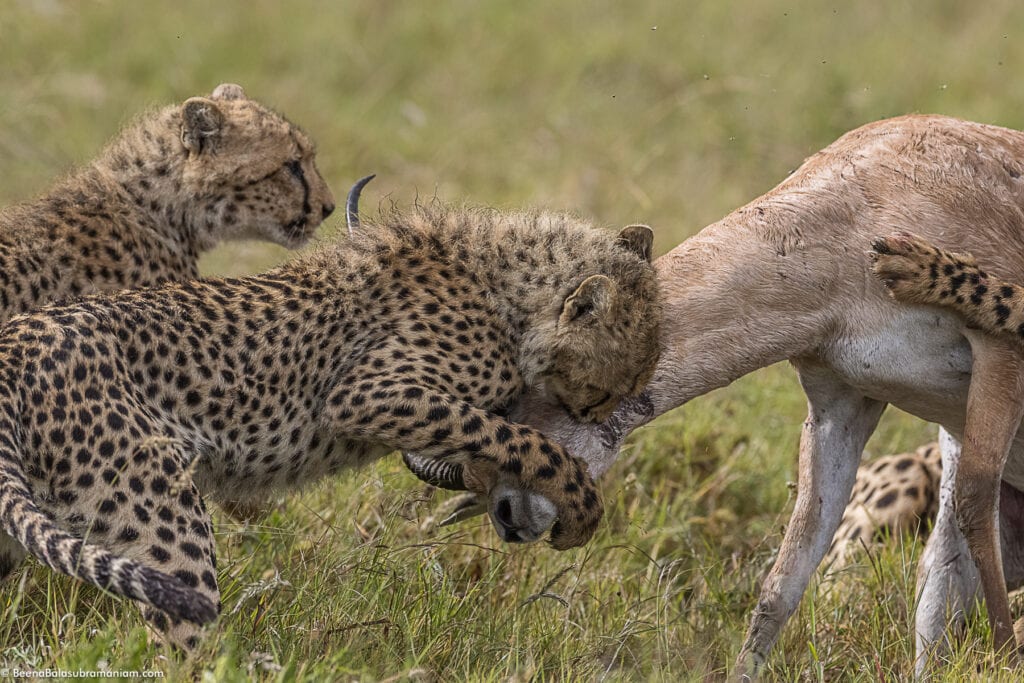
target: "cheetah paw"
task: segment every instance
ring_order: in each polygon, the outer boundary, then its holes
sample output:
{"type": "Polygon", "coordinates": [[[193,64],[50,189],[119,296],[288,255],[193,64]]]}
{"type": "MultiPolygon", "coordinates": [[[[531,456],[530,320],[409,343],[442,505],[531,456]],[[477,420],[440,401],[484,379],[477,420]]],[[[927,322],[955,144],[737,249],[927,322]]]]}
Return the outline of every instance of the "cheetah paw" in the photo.
{"type": "Polygon", "coordinates": [[[898,232],[888,236],[877,238],[872,245],[872,249],[868,254],[873,263],[872,268],[874,275],[880,279],[896,300],[912,303],[938,303],[943,288],[941,278],[947,278],[963,272],[965,266],[973,266],[973,259],[938,249],[922,238],[907,232],[898,232]]]}

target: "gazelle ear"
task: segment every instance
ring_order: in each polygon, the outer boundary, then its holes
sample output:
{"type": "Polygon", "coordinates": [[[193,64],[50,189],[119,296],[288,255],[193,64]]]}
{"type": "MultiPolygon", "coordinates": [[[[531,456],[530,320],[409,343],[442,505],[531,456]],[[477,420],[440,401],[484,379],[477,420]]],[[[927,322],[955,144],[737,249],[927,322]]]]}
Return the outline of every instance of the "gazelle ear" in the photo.
{"type": "Polygon", "coordinates": [[[198,97],[187,99],[182,108],[182,122],[181,139],[184,146],[193,154],[200,154],[212,139],[219,135],[224,123],[224,116],[215,103],[209,99],[198,97]]]}
{"type": "Polygon", "coordinates": [[[594,319],[602,319],[609,315],[612,307],[614,292],[614,283],[605,275],[594,275],[585,279],[574,292],[565,299],[559,319],[559,327],[589,322],[594,319]]]}
{"type": "Polygon", "coordinates": [[[211,99],[233,100],[242,100],[247,98],[241,86],[233,83],[222,83],[215,88],[211,95],[211,99]]]}
{"type": "Polygon", "coordinates": [[[650,227],[640,224],[627,226],[618,233],[617,242],[650,263],[652,259],[653,231],[650,227]]]}

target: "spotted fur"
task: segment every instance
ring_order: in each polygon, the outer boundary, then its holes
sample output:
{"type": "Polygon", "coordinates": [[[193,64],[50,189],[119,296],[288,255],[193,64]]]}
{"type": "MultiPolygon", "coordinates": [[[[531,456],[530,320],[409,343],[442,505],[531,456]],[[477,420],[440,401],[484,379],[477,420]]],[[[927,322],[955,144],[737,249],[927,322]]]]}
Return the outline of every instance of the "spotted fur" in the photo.
{"type": "Polygon", "coordinates": [[[841,522],[822,566],[834,571],[843,567],[859,549],[869,549],[888,538],[903,534],[926,535],[934,521],[938,508],[941,461],[938,443],[933,442],[920,447],[914,452],[883,456],[858,468],[856,482],[841,522]]]}
{"type": "MultiPolygon", "coordinates": [[[[198,254],[227,238],[256,237],[295,247],[305,243],[319,224],[333,209],[333,198],[316,167],[314,149],[302,131],[256,101],[247,98],[239,85],[221,84],[209,98],[200,97],[144,115],[123,130],[93,162],[69,175],[38,199],[0,210],[0,322],[58,299],[100,291],[142,287],[197,277],[198,254]]],[[[25,551],[0,532],[0,579],[18,565],[25,551]]]]}
{"type": "Polygon", "coordinates": [[[256,500],[400,449],[461,463],[469,489],[485,497],[500,485],[537,491],[558,508],[550,542],[561,549],[587,541],[603,513],[598,494],[582,463],[532,428],[507,421],[494,413],[535,384],[579,416],[598,420],[622,398],[640,391],[658,359],[659,302],[650,256],[630,240],[616,240],[566,216],[423,209],[363,227],[353,239],[330,245],[262,275],[239,279],[206,279],[52,307],[12,320],[0,334],[0,521],[3,529],[49,567],[147,604],[146,617],[174,642],[190,646],[198,635],[194,626],[214,619],[219,601],[211,526],[201,496],[235,499],[242,490],[256,500]]]}
{"type": "Polygon", "coordinates": [[[900,233],[874,241],[872,254],[874,272],[886,285],[893,297],[903,302],[943,306],[961,314],[973,326],[993,334],[1007,333],[1024,340],[1024,287],[991,277],[980,268],[972,255],[944,250],[910,233],[900,233]]]}
{"type": "Polygon", "coordinates": [[[96,160],[63,180],[38,199],[0,211],[0,320],[53,300],[103,290],[140,287],[198,276],[198,254],[225,239],[260,238],[291,247],[303,245],[334,207],[333,198],[315,165],[315,149],[302,131],[256,101],[246,98],[237,85],[223,84],[208,98],[197,97],[143,116],[120,133],[96,160]]]}

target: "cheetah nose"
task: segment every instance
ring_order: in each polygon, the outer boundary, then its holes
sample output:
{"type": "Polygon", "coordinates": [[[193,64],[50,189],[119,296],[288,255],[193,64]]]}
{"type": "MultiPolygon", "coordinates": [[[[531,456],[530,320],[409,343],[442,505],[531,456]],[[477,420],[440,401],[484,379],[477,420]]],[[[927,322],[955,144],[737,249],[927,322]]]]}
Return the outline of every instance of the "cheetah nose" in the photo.
{"type": "Polygon", "coordinates": [[[322,208],[323,219],[327,219],[335,210],[335,205],[332,203],[325,203],[322,208]]]}

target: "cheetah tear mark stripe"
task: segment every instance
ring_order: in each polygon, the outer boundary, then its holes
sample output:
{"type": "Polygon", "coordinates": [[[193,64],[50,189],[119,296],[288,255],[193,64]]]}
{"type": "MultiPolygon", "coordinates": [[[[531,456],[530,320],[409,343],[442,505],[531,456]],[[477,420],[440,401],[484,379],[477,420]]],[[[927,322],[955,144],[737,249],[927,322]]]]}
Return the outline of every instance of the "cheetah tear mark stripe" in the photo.
{"type": "MultiPolygon", "coordinates": [[[[0,424],[0,522],[4,531],[16,539],[33,555],[50,568],[96,586],[103,590],[145,603],[165,612],[172,617],[199,624],[211,622],[217,617],[218,609],[208,598],[176,578],[127,558],[116,555],[98,546],[90,544],[58,527],[53,519],[39,509],[33,497],[22,469],[22,463],[14,438],[18,433],[16,426],[10,419],[3,419],[0,424]]],[[[1,411],[7,415],[16,414],[16,409],[8,407],[1,411]]]]}
{"type": "Polygon", "coordinates": [[[311,190],[310,186],[301,167],[300,161],[292,161],[285,165],[291,175],[299,181],[303,190],[303,198],[302,215],[285,225],[284,229],[289,238],[293,237],[295,233],[305,227],[307,219],[311,212],[310,198],[311,190]]]}

